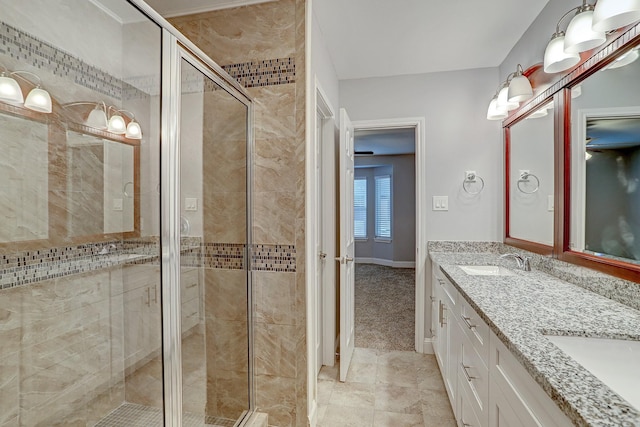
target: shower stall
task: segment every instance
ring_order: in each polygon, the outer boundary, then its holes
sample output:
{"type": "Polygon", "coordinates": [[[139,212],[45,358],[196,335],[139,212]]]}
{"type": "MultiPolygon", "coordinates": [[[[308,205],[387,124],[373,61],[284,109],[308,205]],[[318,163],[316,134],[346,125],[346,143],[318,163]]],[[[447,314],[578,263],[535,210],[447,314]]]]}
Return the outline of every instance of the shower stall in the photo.
{"type": "Polygon", "coordinates": [[[242,87],[140,0],[0,0],[0,375],[0,426],[241,426],[253,412],[251,237],[252,102],[242,87]]]}

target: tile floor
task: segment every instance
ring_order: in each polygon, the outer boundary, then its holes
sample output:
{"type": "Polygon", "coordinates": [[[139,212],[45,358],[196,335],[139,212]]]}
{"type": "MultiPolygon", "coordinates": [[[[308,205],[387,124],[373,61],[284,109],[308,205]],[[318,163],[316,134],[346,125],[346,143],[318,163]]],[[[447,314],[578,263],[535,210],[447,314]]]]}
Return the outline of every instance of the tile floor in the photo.
{"type": "Polygon", "coordinates": [[[337,365],[333,367],[323,367],[318,377],[318,400],[319,404],[318,427],[455,427],[456,425],[435,356],[406,351],[390,351],[356,348],[351,364],[346,383],[339,382],[337,365]]]}

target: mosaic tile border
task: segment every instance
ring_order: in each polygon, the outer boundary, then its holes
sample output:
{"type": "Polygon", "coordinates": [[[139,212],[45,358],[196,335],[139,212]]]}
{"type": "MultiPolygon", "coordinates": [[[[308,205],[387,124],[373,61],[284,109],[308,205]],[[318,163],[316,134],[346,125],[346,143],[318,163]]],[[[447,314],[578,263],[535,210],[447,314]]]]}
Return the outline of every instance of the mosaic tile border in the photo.
{"type": "Polygon", "coordinates": [[[296,272],[296,249],[294,245],[275,245],[259,244],[253,246],[251,253],[251,267],[253,271],[291,272],[296,272]]]}
{"type": "Polygon", "coordinates": [[[296,79],[296,65],[294,56],[286,58],[277,58],[226,65],[221,67],[230,75],[240,83],[245,88],[266,86],[295,83],[296,79]]]}
{"type": "MultiPolygon", "coordinates": [[[[159,264],[159,237],[150,237],[121,241],[113,241],[19,252],[0,255],[0,290],[6,289],[76,274],[127,264],[159,264]],[[107,255],[99,253],[106,248],[110,251],[107,255]],[[116,250],[110,246],[115,244],[116,250]]],[[[181,262],[182,266],[240,270],[246,269],[246,244],[200,242],[200,237],[181,239],[181,262]]],[[[253,271],[296,272],[296,250],[294,245],[253,245],[250,250],[251,262],[250,266],[253,271]]]]}

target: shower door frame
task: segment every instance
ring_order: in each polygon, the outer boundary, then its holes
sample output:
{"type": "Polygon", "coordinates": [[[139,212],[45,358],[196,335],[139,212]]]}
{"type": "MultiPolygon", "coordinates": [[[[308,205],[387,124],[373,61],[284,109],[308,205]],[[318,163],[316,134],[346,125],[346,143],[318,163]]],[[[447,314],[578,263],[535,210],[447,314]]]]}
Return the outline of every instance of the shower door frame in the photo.
{"type": "Polygon", "coordinates": [[[164,425],[168,427],[182,427],[182,365],[181,342],[180,249],[180,133],[181,62],[183,58],[227,92],[247,107],[246,133],[247,180],[246,219],[246,242],[244,254],[244,263],[247,281],[248,374],[248,409],[237,425],[242,425],[255,410],[255,396],[253,354],[253,294],[250,250],[252,242],[252,205],[253,183],[252,169],[254,150],[254,108],[252,100],[244,88],[194,44],[178,31],[155,11],[141,0],[126,0],[162,29],[161,113],[160,134],[160,220],[162,336],[163,375],[164,425]]]}

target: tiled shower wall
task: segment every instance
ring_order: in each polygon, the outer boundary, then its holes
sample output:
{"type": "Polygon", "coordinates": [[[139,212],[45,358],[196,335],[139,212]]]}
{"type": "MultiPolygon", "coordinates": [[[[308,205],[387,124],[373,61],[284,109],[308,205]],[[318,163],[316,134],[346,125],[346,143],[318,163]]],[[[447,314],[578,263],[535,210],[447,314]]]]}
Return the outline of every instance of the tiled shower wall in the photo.
{"type": "Polygon", "coordinates": [[[253,214],[254,218],[253,239],[260,253],[253,256],[254,267],[262,267],[254,275],[256,407],[269,415],[269,424],[279,426],[306,426],[306,328],[304,263],[305,169],[305,105],[304,54],[305,0],[281,0],[267,3],[173,18],[169,21],[246,87],[255,104],[255,145],[253,214]],[[285,261],[295,259],[295,265],[285,261]]]}

